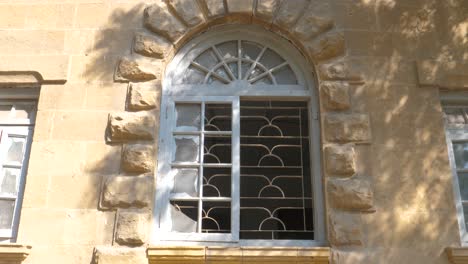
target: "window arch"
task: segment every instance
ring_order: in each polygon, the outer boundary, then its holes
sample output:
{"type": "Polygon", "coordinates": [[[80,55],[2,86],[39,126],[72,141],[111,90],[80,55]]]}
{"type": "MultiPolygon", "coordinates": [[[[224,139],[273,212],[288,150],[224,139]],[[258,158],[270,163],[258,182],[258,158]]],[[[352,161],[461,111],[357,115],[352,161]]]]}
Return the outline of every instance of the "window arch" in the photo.
{"type": "Polygon", "coordinates": [[[169,241],[211,241],[247,244],[296,245],[322,244],[324,240],[323,205],[320,166],[320,141],[318,121],[318,106],[313,72],[298,50],[285,39],[255,26],[237,26],[218,28],[194,38],[179,51],[168,66],[162,92],[155,219],[155,243],[169,241]]]}

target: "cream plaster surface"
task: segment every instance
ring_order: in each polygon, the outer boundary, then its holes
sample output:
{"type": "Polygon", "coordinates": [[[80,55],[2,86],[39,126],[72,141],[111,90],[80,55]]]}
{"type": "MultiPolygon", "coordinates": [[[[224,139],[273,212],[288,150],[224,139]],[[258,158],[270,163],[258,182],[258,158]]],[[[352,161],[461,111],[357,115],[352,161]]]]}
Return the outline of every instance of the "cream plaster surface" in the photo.
{"type": "MultiPolygon", "coordinates": [[[[439,67],[425,75],[427,80],[434,80],[436,86],[420,87],[416,60],[449,65],[454,69],[465,69],[468,58],[468,3],[464,0],[318,0],[304,1],[310,8],[288,13],[293,7],[291,2],[278,20],[273,17],[279,1],[253,0],[258,8],[241,17],[245,6],[243,0],[231,1],[231,10],[240,14],[217,23],[237,23],[264,18],[269,22],[257,22],[291,39],[295,43],[313,43],[309,39],[298,41],[288,28],[276,28],[271,21],[279,21],[285,25],[297,22],[302,11],[310,16],[308,21],[322,21],[313,18],[318,10],[334,22],[334,30],[342,34],[345,47],[341,65],[329,60],[333,67],[325,68],[316,64],[321,76],[354,80],[349,86],[350,107],[339,113],[368,115],[372,134],[369,142],[355,145],[355,174],[367,176],[373,189],[373,212],[358,212],[360,226],[352,227],[352,232],[360,232],[361,245],[332,245],[332,263],[381,263],[444,264],[449,262],[445,249],[451,246],[461,246],[453,198],[453,193],[438,88],[451,73],[445,73],[446,67],[439,67]],[[323,8],[324,1],[330,4],[323,8]]],[[[100,208],[101,190],[107,176],[121,174],[122,145],[105,143],[109,114],[125,111],[128,84],[114,82],[115,67],[122,56],[132,55],[135,33],[154,34],[143,26],[144,8],[159,1],[111,0],[0,0],[0,72],[31,71],[39,73],[44,81],[41,90],[17,242],[33,246],[24,263],[30,264],[55,263],[86,264],[93,261],[93,249],[98,246],[112,247],[116,225],[116,211],[100,208]]],[[[185,15],[192,20],[180,24],[186,26],[194,20],[204,21],[230,10],[219,8],[218,1],[207,1],[204,16],[185,15]]],[[[203,29],[202,25],[189,30],[178,46],[203,29]]],[[[319,32],[330,29],[330,23],[327,19],[320,28],[309,27],[319,32]]],[[[170,51],[160,64],[165,66],[171,57],[170,51]]],[[[322,114],[335,112],[321,106],[322,114]]],[[[327,204],[327,211],[332,214],[336,209],[327,204]]],[[[151,70],[160,73],[164,67],[151,70]]],[[[461,78],[453,82],[459,86],[461,78]]],[[[113,250],[106,248],[100,254],[113,250]]],[[[144,254],[144,250],[137,250],[138,254],[144,254]]]]}

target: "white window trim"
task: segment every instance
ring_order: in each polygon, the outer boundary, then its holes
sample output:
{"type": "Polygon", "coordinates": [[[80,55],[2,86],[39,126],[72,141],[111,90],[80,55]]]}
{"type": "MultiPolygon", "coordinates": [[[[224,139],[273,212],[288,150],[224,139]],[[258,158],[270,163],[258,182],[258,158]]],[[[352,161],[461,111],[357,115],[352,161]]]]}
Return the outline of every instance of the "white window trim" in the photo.
{"type": "MultiPolygon", "coordinates": [[[[452,174],[452,182],[454,197],[454,201],[457,215],[458,225],[459,232],[462,246],[468,246],[468,235],[466,227],[462,201],[455,160],[455,157],[453,149],[453,142],[468,142],[468,125],[461,126],[451,127],[446,124],[445,130],[446,136],[446,143],[447,145],[452,174]]],[[[465,106],[468,108],[468,92],[452,92],[450,93],[441,93],[440,97],[441,99],[442,105],[457,104],[455,105],[465,106]]]]}
{"type": "MultiPolygon", "coordinates": [[[[12,229],[0,229],[0,243],[8,243],[15,242],[17,237],[25,186],[27,170],[29,162],[29,155],[31,147],[33,131],[34,131],[35,119],[37,108],[31,114],[31,118],[27,119],[20,119],[4,121],[0,121],[0,130],[8,131],[8,133],[18,135],[26,138],[26,143],[23,161],[21,165],[21,172],[19,184],[19,190],[16,199],[13,217],[12,229]]],[[[19,104],[23,104],[37,106],[37,101],[39,94],[39,88],[2,88],[0,91],[0,105],[5,105],[14,103],[19,104]]],[[[0,149],[0,155],[5,152],[0,149]]],[[[0,163],[4,158],[0,156],[0,163]]],[[[1,136],[2,138],[6,133],[1,136]]]]}
{"type": "MultiPolygon", "coordinates": [[[[199,96],[201,91],[205,96],[236,96],[237,100],[249,98],[262,99],[298,100],[309,102],[309,109],[310,143],[311,168],[313,187],[314,211],[314,240],[244,240],[216,243],[217,245],[234,246],[250,246],[254,245],[275,246],[319,246],[327,244],[325,233],[325,216],[321,168],[320,135],[320,127],[318,115],[318,96],[316,90],[316,83],[312,75],[313,71],[302,56],[288,41],[257,26],[247,26],[232,25],[221,27],[214,31],[205,33],[197,37],[181,49],[168,66],[163,84],[160,113],[161,122],[170,119],[168,111],[171,98],[182,96],[199,96]],[[202,51],[215,43],[240,39],[245,39],[264,44],[269,43],[268,47],[272,49],[289,62],[290,67],[296,75],[299,85],[279,85],[275,86],[257,85],[250,87],[255,89],[246,89],[245,84],[238,82],[225,85],[219,90],[203,85],[184,85],[172,86],[172,80],[176,72],[181,70],[180,64],[187,54],[191,50],[200,43],[196,50],[202,51]]],[[[200,242],[179,240],[175,241],[162,240],[161,234],[157,232],[159,224],[159,210],[163,201],[160,189],[163,185],[156,184],[155,204],[153,230],[150,243],[157,245],[175,245],[179,244],[186,245],[210,245],[209,241],[200,242]]],[[[158,169],[156,176],[167,168],[164,163],[167,159],[168,151],[160,151],[165,149],[165,140],[169,139],[171,131],[165,128],[171,127],[167,123],[161,123],[159,142],[160,152],[159,156],[158,169]]],[[[175,233],[170,234],[174,237],[175,233]]]]}

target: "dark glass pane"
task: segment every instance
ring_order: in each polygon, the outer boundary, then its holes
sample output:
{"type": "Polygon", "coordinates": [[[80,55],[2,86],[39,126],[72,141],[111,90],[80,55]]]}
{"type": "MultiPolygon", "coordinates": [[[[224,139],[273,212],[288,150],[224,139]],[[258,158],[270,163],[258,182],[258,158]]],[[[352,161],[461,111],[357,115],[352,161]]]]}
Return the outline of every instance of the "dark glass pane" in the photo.
{"type": "Polygon", "coordinates": [[[202,232],[211,233],[231,233],[231,206],[230,202],[210,202],[204,201],[203,204],[202,230],[202,232]]]}
{"type": "Polygon", "coordinates": [[[308,116],[307,102],[259,101],[241,101],[241,144],[240,161],[241,165],[240,210],[240,239],[313,239],[313,213],[312,182],[310,166],[310,153],[308,134],[309,121],[308,116]]]}

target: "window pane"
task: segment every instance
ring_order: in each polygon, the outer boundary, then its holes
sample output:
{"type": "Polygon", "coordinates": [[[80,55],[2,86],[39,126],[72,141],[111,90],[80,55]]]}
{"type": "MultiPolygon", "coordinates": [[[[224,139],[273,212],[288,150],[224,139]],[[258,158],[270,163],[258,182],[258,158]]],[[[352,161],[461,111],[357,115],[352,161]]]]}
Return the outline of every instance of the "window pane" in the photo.
{"type": "Polygon", "coordinates": [[[188,195],[186,196],[197,197],[198,195],[198,182],[199,174],[198,169],[175,169],[174,183],[174,187],[173,188],[172,193],[183,194],[188,195]]]}
{"type": "Polygon", "coordinates": [[[284,60],[275,52],[270,49],[267,49],[264,53],[262,57],[259,62],[263,65],[268,69],[270,69],[284,62],[284,60]]]}
{"type": "Polygon", "coordinates": [[[204,167],[203,172],[203,197],[231,197],[231,168],[216,168],[204,167]]]}
{"type": "Polygon", "coordinates": [[[205,77],[205,73],[202,72],[198,69],[193,66],[189,66],[185,72],[183,78],[180,78],[184,80],[179,83],[180,85],[180,83],[191,84],[202,84],[204,81],[205,77]]]}
{"type": "Polygon", "coordinates": [[[235,77],[238,78],[238,63],[236,62],[230,62],[232,63],[228,63],[228,66],[235,77]]]}
{"type": "Polygon", "coordinates": [[[294,73],[290,67],[291,66],[287,65],[274,72],[274,74],[273,74],[276,80],[277,84],[297,84],[297,81],[294,73]]]}
{"type": "Polygon", "coordinates": [[[258,56],[262,48],[257,44],[252,42],[243,41],[242,44],[241,52],[242,54],[242,58],[246,58],[251,60],[255,60],[258,56]]]}
{"type": "Polygon", "coordinates": [[[456,167],[459,169],[468,168],[468,143],[453,143],[453,147],[455,159],[456,167]]]}
{"type": "Polygon", "coordinates": [[[231,163],[231,136],[219,136],[205,135],[204,144],[204,163],[231,163]]]}
{"type": "Polygon", "coordinates": [[[224,77],[224,79],[231,80],[231,79],[228,75],[224,67],[225,66],[222,66],[218,67],[215,71],[215,73],[221,76],[222,77],[224,77]]]}
{"type": "Polygon", "coordinates": [[[171,201],[171,213],[172,227],[171,231],[189,233],[193,233],[197,231],[198,213],[198,201],[171,201]]]}
{"type": "Polygon", "coordinates": [[[216,56],[212,50],[210,49],[209,49],[205,51],[196,58],[195,61],[206,68],[210,70],[219,62],[216,56]]]}
{"type": "Polygon", "coordinates": [[[230,229],[231,223],[231,207],[229,202],[203,202],[202,232],[207,233],[230,233],[231,227],[230,229]]]}
{"type": "Polygon", "coordinates": [[[8,149],[7,151],[6,162],[17,162],[21,163],[23,159],[23,154],[25,142],[25,138],[8,137],[7,141],[8,149]]]}
{"type": "Polygon", "coordinates": [[[12,195],[16,196],[18,192],[18,186],[21,170],[19,169],[7,168],[3,168],[3,178],[0,178],[1,179],[0,186],[0,195],[12,195]]]}
{"type": "Polygon", "coordinates": [[[257,101],[241,101],[241,152],[240,163],[241,167],[240,176],[240,239],[314,239],[312,186],[308,133],[308,117],[307,104],[303,102],[257,101]]]}
{"type": "Polygon", "coordinates": [[[10,229],[12,225],[15,202],[15,201],[4,200],[0,200],[0,229],[10,229]]]}
{"type": "MultiPolygon", "coordinates": [[[[247,62],[243,62],[242,61],[241,66],[242,79],[245,79],[247,72],[248,71],[249,71],[251,67],[251,63],[247,62]]],[[[250,77],[247,78],[250,79],[252,78],[250,74],[250,77]]]]}
{"type": "Polygon", "coordinates": [[[232,115],[232,108],[230,104],[205,104],[205,131],[231,131],[232,115]]]}
{"type": "Polygon", "coordinates": [[[173,159],[173,161],[178,162],[198,162],[199,160],[199,137],[197,136],[175,136],[175,151],[173,159]]]}
{"type": "Polygon", "coordinates": [[[201,123],[201,104],[176,104],[176,130],[181,131],[199,131],[201,123]]]}
{"type": "Polygon", "coordinates": [[[237,58],[237,41],[228,41],[230,42],[226,42],[219,44],[216,46],[220,52],[223,59],[237,58]]]}

